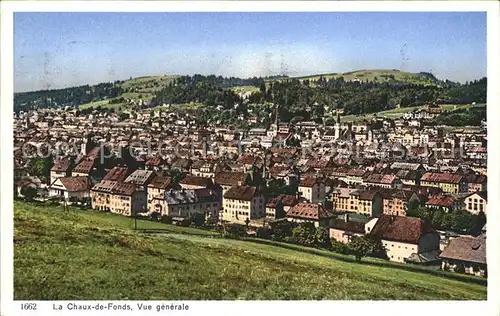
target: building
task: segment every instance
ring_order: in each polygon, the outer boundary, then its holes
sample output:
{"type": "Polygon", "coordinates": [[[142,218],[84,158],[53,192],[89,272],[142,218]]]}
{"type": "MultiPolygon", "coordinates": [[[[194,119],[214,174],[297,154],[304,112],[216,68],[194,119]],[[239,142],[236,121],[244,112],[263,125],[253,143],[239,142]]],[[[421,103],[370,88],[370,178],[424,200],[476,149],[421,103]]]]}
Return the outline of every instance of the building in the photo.
{"type": "Polygon", "coordinates": [[[265,199],[263,194],[256,186],[246,186],[233,186],[223,194],[223,201],[222,220],[235,223],[245,224],[247,219],[252,220],[265,217],[265,199]]]}
{"type": "Polygon", "coordinates": [[[465,175],[465,176],[467,180],[468,186],[468,192],[472,193],[476,192],[480,192],[487,191],[487,176],[479,174],[469,174],[465,175]]]}
{"type": "Polygon", "coordinates": [[[171,177],[156,176],[152,181],[147,187],[147,203],[148,201],[147,208],[148,212],[153,212],[155,209],[155,205],[154,198],[159,198],[163,197],[166,191],[172,189],[178,189],[182,188],[178,185],[174,184],[171,177]]]}
{"type": "Polygon", "coordinates": [[[49,197],[58,197],[63,198],[67,200],[72,198],[81,199],[89,197],[90,195],[89,191],[91,187],[90,179],[88,177],[78,176],[73,177],[65,177],[57,178],[49,187],[49,197]]]}
{"type": "Polygon", "coordinates": [[[298,204],[300,201],[296,196],[290,195],[281,194],[281,195],[275,197],[269,200],[266,205],[266,218],[273,219],[277,219],[285,217],[287,211],[292,207],[298,204]]]}
{"type": "Polygon", "coordinates": [[[198,188],[196,189],[185,189],[175,190],[171,189],[164,192],[162,196],[158,196],[154,197],[152,203],[154,206],[153,211],[162,215],[168,215],[177,218],[188,218],[195,214],[203,214],[207,218],[218,219],[218,214],[220,207],[220,196],[213,190],[205,188],[198,188]]]}
{"type": "Polygon", "coordinates": [[[467,196],[464,201],[465,205],[465,209],[469,212],[473,214],[477,214],[482,211],[483,211],[486,216],[487,212],[487,192],[476,192],[467,196]]]}
{"type": "Polygon", "coordinates": [[[214,187],[214,183],[212,179],[210,178],[203,177],[199,176],[188,175],[179,181],[179,185],[184,189],[193,189],[206,188],[210,188],[210,189],[214,187]]]}
{"type": "Polygon", "coordinates": [[[54,164],[50,171],[50,183],[54,183],[55,180],[59,178],[71,176],[71,161],[68,159],[61,158],[63,159],[57,159],[54,164]]]}
{"type": "Polygon", "coordinates": [[[354,191],[349,195],[353,196],[352,203],[354,207],[352,210],[350,207],[348,212],[352,212],[365,215],[369,217],[377,217],[381,215],[383,211],[383,202],[382,195],[378,192],[372,189],[365,190],[358,190],[354,191]]]}
{"type": "Polygon", "coordinates": [[[151,182],[154,179],[155,175],[154,171],[148,170],[136,170],[132,173],[126,178],[124,182],[134,184],[136,187],[136,189],[146,192],[147,188],[147,187],[151,182]]]}
{"type": "Polygon", "coordinates": [[[402,187],[402,183],[400,179],[398,179],[395,175],[389,174],[372,174],[365,178],[363,183],[369,186],[393,189],[396,188],[400,188],[402,187]]]}
{"type": "Polygon", "coordinates": [[[441,188],[444,192],[453,194],[462,193],[468,192],[468,185],[465,177],[461,175],[457,174],[447,173],[440,173],[426,172],[422,177],[420,182],[421,186],[428,186],[437,187],[441,188]]]}
{"type": "Polygon", "coordinates": [[[451,195],[445,194],[441,194],[439,195],[435,195],[430,198],[425,204],[425,206],[429,209],[438,209],[443,210],[447,212],[452,212],[456,211],[460,209],[460,202],[458,199],[451,195]]]}
{"type": "Polygon", "coordinates": [[[348,214],[344,214],[344,219],[333,219],[330,221],[329,236],[339,242],[345,243],[349,243],[353,236],[363,236],[365,233],[365,224],[360,222],[350,221],[348,214]]]}
{"type": "Polygon", "coordinates": [[[325,199],[325,185],[323,181],[316,178],[311,177],[305,178],[300,180],[300,184],[299,185],[298,190],[301,194],[301,197],[305,199],[314,204],[319,203],[324,203],[325,199]]]}
{"type": "Polygon", "coordinates": [[[293,222],[301,223],[302,222],[309,222],[313,223],[315,227],[329,228],[330,222],[333,216],[324,206],[320,204],[310,203],[306,203],[302,202],[289,209],[286,214],[286,218],[293,222]]]}
{"type": "Polygon", "coordinates": [[[487,277],[486,243],[486,237],[482,235],[478,237],[460,237],[452,239],[440,255],[442,262],[442,269],[445,270],[458,271],[462,268],[464,273],[480,276],[487,277]]]}
{"type": "Polygon", "coordinates": [[[250,180],[250,175],[246,173],[242,172],[220,172],[215,174],[215,183],[220,185],[222,188],[223,196],[232,186],[244,186],[249,184],[250,180]]]}
{"type": "Polygon", "coordinates": [[[106,180],[124,182],[129,175],[130,175],[131,171],[129,168],[116,166],[109,170],[105,175],[102,180],[106,180]]]}
{"type": "Polygon", "coordinates": [[[127,216],[132,216],[146,211],[147,203],[146,191],[137,189],[137,186],[132,183],[126,183],[108,180],[102,180],[93,187],[90,192],[92,203],[92,208],[97,210],[106,211],[127,216]]]}
{"type": "Polygon", "coordinates": [[[384,196],[383,207],[383,214],[388,215],[402,216],[406,216],[406,212],[408,211],[408,208],[411,203],[418,203],[418,204],[422,202],[422,198],[418,196],[415,192],[408,190],[394,190],[393,192],[389,192],[388,194],[384,196]]]}
{"type": "Polygon", "coordinates": [[[439,233],[428,224],[419,218],[396,216],[392,216],[382,215],[375,223],[368,235],[380,239],[386,250],[389,260],[399,262],[404,262],[411,257],[417,256],[427,258],[434,261],[439,250],[440,240],[439,233]]]}

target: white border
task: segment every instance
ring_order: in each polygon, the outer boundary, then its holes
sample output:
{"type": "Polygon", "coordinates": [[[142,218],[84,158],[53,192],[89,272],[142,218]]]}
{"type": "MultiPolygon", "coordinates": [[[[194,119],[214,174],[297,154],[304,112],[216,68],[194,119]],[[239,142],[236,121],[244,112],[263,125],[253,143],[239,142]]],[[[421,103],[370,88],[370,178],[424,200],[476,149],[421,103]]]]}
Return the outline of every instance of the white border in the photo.
{"type": "MultiPolygon", "coordinates": [[[[487,11],[488,84],[488,137],[490,141],[488,166],[489,172],[489,191],[496,193],[500,192],[499,186],[500,174],[500,153],[498,144],[491,143],[500,139],[499,96],[500,79],[499,74],[500,65],[498,59],[500,55],[499,44],[499,4],[495,2],[461,1],[456,2],[444,1],[427,2],[423,1],[389,2],[364,1],[306,2],[257,2],[195,1],[177,2],[101,1],[97,2],[81,1],[29,1],[2,1],[1,6],[1,106],[0,145],[1,209],[1,315],[21,315],[12,301],[13,295],[13,249],[12,238],[13,234],[12,183],[13,174],[12,165],[12,157],[13,61],[13,12],[20,11],[43,12],[43,11],[64,12],[100,11],[109,12],[200,11],[262,11],[274,12],[297,11],[399,11],[487,11]]],[[[500,311],[500,281],[500,229],[500,214],[496,209],[500,202],[499,194],[490,194],[490,212],[488,216],[488,232],[487,251],[489,275],[488,302],[364,302],[232,302],[190,302],[191,308],[188,314],[250,315],[283,312],[298,314],[325,312],[339,314],[347,314],[394,315],[419,313],[465,315],[478,311],[483,315],[498,315],[500,311]]],[[[62,314],[53,312],[50,308],[35,313],[44,315],[62,314]]],[[[100,314],[119,314],[101,312],[100,314]]]]}

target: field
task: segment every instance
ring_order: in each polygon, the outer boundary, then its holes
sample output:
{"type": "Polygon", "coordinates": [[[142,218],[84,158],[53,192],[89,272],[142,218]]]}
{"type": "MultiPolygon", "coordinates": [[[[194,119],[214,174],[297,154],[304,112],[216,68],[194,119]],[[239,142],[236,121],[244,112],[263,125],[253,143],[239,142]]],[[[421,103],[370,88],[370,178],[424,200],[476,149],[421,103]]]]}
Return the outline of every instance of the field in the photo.
{"type": "Polygon", "coordinates": [[[357,71],[342,73],[321,74],[316,75],[297,77],[294,79],[305,80],[303,79],[313,80],[317,80],[321,77],[327,79],[343,77],[345,81],[354,81],[359,80],[364,82],[365,80],[377,82],[398,82],[407,83],[428,85],[432,85],[433,83],[430,79],[422,75],[415,73],[411,73],[402,71],[394,70],[361,70],[357,71]],[[393,80],[390,76],[393,76],[393,80]]]}
{"type": "Polygon", "coordinates": [[[143,221],[138,221],[138,228],[162,228],[167,231],[160,235],[148,235],[132,231],[133,222],[130,218],[90,211],[74,210],[63,212],[61,207],[36,206],[16,201],[14,207],[14,300],[139,300],[143,299],[196,300],[221,300],[225,299],[264,300],[319,300],[324,299],[343,300],[393,299],[416,300],[486,300],[486,286],[475,283],[482,280],[473,277],[457,276],[469,282],[456,279],[456,275],[442,272],[443,276],[408,270],[406,266],[368,258],[361,263],[354,262],[352,258],[325,251],[264,241],[260,243],[247,241],[217,238],[217,234],[209,231],[143,221]]]}
{"type": "Polygon", "coordinates": [[[115,98],[83,104],[78,107],[81,109],[100,106],[104,108],[113,108],[116,110],[120,108],[124,110],[133,107],[132,104],[125,102],[121,103],[109,104],[109,100],[115,100],[121,98],[137,100],[141,99],[145,102],[150,102],[154,95],[154,92],[159,90],[165,87],[173,80],[179,76],[167,75],[165,76],[153,76],[133,78],[125,81],[119,85],[124,89],[132,89],[133,92],[126,92],[115,98]]]}
{"type": "MultiPolygon", "coordinates": [[[[378,112],[375,114],[380,117],[383,116],[393,119],[401,118],[404,114],[418,109],[422,109],[427,106],[415,106],[413,107],[397,108],[389,110],[378,112]]],[[[376,115],[372,114],[358,115],[350,115],[342,116],[341,120],[345,122],[356,122],[364,120],[370,120],[376,115]]],[[[470,105],[458,105],[449,104],[441,106],[444,111],[449,111],[461,109],[468,109],[474,106],[470,105]]],[[[483,104],[479,104],[474,107],[486,106],[483,104]]]]}

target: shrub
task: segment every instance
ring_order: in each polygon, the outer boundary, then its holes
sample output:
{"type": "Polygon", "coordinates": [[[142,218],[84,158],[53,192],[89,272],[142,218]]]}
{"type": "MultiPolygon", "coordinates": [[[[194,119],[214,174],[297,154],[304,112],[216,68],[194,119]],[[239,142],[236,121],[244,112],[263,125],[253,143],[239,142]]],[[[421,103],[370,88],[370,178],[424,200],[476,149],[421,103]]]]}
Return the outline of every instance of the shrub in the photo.
{"type": "Polygon", "coordinates": [[[163,215],[162,217],[161,215],[160,222],[161,222],[165,224],[172,224],[173,220],[171,216],[167,215],[163,215]]]}
{"type": "Polygon", "coordinates": [[[330,242],[331,243],[330,248],[331,251],[334,252],[341,254],[347,255],[352,254],[348,245],[341,242],[339,242],[333,238],[332,238],[330,242]]]}

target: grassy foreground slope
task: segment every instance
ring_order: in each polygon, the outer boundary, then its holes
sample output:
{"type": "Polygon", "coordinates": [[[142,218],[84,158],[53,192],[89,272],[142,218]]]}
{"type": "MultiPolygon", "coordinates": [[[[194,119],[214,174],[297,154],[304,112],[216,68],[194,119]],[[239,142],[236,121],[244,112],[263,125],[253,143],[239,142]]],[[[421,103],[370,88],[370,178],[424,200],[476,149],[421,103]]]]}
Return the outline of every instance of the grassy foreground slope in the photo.
{"type": "Polygon", "coordinates": [[[317,254],[310,254],[291,249],[243,241],[213,238],[216,234],[206,231],[148,222],[139,222],[138,228],[151,228],[162,227],[170,231],[165,234],[152,236],[136,233],[131,230],[132,221],[128,218],[107,214],[85,211],[63,212],[60,207],[33,206],[25,203],[15,202],[14,252],[14,299],[19,300],[70,300],[81,299],[92,300],[149,299],[153,300],[170,299],[214,300],[231,299],[295,299],[316,300],[320,299],[351,300],[390,299],[423,300],[445,299],[450,300],[473,300],[486,299],[486,287],[423,273],[406,271],[390,264],[379,266],[349,262],[339,255],[327,256],[325,251],[316,250],[317,254]]]}

